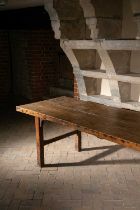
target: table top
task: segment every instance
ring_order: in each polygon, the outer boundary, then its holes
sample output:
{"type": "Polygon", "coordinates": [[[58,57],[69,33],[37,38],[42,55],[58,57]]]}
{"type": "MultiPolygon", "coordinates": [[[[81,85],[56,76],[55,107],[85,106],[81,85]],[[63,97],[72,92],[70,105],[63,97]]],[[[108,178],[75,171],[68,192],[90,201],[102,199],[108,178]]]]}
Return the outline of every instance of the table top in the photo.
{"type": "Polygon", "coordinates": [[[19,106],[15,107],[17,111],[33,116],[38,117],[44,120],[48,120],[72,127],[86,133],[92,134],[102,139],[106,139],[126,146],[131,147],[135,149],[140,150],[140,112],[130,110],[115,108],[99,104],[92,102],[83,101],[68,97],[62,96],[64,97],[60,97],[52,99],[37,102],[19,106]]]}

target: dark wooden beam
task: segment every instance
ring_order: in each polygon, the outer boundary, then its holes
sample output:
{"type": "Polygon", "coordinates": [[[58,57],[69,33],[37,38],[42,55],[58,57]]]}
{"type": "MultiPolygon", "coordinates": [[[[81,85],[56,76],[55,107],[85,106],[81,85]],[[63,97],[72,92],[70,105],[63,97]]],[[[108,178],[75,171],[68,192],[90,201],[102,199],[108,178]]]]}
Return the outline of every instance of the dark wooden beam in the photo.
{"type": "Polygon", "coordinates": [[[78,131],[76,130],[62,135],[61,135],[48,140],[44,140],[43,143],[44,146],[49,144],[63,139],[73,135],[77,134],[78,131]]]}
{"type": "Polygon", "coordinates": [[[81,150],[81,140],[82,136],[81,138],[81,132],[79,131],[77,131],[77,134],[75,138],[75,148],[79,153],[81,150]]]}
{"type": "Polygon", "coordinates": [[[35,122],[36,134],[36,138],[37,154],[37,161],[40,167],[43,167],[44,165],[44,152],[43,137],[43,122],[40,118],[36,117],[35,118],[35,122]]]}

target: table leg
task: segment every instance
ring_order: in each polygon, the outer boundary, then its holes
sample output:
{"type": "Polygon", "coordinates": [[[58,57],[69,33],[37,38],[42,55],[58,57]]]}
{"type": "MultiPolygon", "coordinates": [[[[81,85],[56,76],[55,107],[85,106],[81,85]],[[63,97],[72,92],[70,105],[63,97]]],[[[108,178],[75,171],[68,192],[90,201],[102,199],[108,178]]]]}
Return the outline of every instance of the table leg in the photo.
{"type": "Polygon", "coordinates": [[[36,134],[36,138],[37,154],[37,161],[40,167],[43,167],[44,165],[44,151],[43,136],[43,119],[42,121],[39,117],[35,117],[35,122],[36,134]]]}
{"type": "Polygon", "coordinates": [[[81,142],[82,136],[81,135],[81,131],[77,131],[76,137],[75,140],[75,148],[79,153],[81,150],[81,142]]]}

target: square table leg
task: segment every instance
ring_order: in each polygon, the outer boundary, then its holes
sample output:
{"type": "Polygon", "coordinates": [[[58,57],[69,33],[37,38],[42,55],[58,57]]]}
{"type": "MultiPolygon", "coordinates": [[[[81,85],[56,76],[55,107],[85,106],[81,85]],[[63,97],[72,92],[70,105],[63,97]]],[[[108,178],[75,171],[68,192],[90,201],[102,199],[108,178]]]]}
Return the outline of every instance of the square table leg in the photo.
{"type": "Polygon", "coordinates": [[[40,167],[43,167],[44,165],[44,150],[43,135],[43,119],[42,121],[39,117],[35,117],[35,123],[36,135],[36,139],[37,155],[37,161],[40,167]]]}
{"type": "Polygon", "coordinates": [[[75,148],[79,153],[81,150],[81,139],[82,141],[81,131],[77,131],[77,133],[75,139],[75,148]]]}

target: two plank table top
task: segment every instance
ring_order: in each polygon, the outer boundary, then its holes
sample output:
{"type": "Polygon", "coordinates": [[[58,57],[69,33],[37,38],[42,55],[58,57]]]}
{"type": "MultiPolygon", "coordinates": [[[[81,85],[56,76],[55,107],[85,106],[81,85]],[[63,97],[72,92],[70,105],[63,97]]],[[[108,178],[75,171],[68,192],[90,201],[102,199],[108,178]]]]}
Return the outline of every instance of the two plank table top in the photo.
{"type": "Polygon", "coordinates": [[[16,108],[17,112],[18,111],[35,117],[36,133],[37,144],[38,150],[38,161],[40,166],[43,166],[44,162],[39,159],[43,158],[41,152],[44,156],[44,148],[42,149],[46,143],[40,143],[43,142],[43,129],[41,123],[45,120],[54,122],[68,126],[74,128],[76,132],[70,134],[77,134],[78,138],[77,143],[78,149],[80,152],[81,142],[81,132],[85,132],[96,136],[102,139],[105,139],[140,151],[140,113],[134,111],[123,109],[115,108],[91,102],[77,100],[73,98],[67,97],[58,97],[58,98],[46,100],[29,104],[18,106],[16,108]]]}

